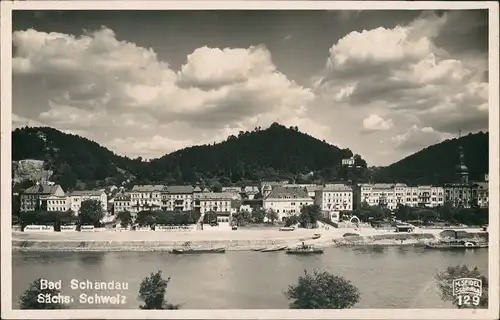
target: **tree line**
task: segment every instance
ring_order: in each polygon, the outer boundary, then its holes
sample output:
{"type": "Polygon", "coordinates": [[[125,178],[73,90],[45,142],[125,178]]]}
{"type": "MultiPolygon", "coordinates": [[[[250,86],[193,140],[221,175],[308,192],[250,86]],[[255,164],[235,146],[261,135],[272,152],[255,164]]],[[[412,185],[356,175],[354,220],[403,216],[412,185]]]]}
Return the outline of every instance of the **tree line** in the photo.
{"type": "MultiPolygon", "coordinates": [[[[303,275],[299,276],[296,283],[289,286],[283,293],[289,301],[289,308],[294,309],[345,309],[353,307],[360,301],[361,295],[359,289],[349,280],[339,275],[324,271],[313,270],[309,272],[305,269],[303,275]]],[[[478,267],[470,268],[464,264],[457,266],[451,266],[435,275],[435,283],[439,290],[442,300],[451,302],[456,308],[488,308],[488,278],[480,273],[478,267]],[[481,280],[482,290],[477,305],[470,302],[465,304],[453,294],[453,280],[460,278],[472,278],[481,280]]],[[[171,303],[166,297],[167,291],[171,278],[164,278],[160,269],[159,271],[150,274],[144,278],[140,285],[138,295],[140,302],[139,309],[146,310],[175,310],[180,308],[179,304],[171,303]]],[[[26,290],[19,298],[20,309],[64,309],[68,307],[60,303],[44,303],[38,297],[57,296],[61,292],[56,289],[41,289],[40,278],[32,282],[26,290]]]]}
{"type": "Polygon", "coordinates": [[[101,227],[102,223],[101,222],[104,216],[104,211],[100,201],[91,199],[83,200],[77,215],[72,210],[62,211],[64,212],[56,211],[39,210],[31,211],[12,211],[12,225],[21,225],[22,230],[26,225],[53,225],[55,231],[60,231],[60,227],[63,225],[69,225],[76,224],[78,228],[83,225],[92,225],[95,227],[101,227]]]}
{"type": "Polygon", "coordinates": [[[480,225],[488,224],[489,214],[488,208],[480,208],[476,206],[471,208],[455,207],[447,201],[444,205],[432,208],[424,207],[412,207],[404,205],[399,205],[393,214],[387,207],[381,206],[370,206],[363,202],[360,207],[351,212],[358,217],[362,221],[374,224],[393,218],[406,222],[410,221],[418,223],[422,225],[431,225],[438,222],[442,222],[452,224],[480,225]]]}

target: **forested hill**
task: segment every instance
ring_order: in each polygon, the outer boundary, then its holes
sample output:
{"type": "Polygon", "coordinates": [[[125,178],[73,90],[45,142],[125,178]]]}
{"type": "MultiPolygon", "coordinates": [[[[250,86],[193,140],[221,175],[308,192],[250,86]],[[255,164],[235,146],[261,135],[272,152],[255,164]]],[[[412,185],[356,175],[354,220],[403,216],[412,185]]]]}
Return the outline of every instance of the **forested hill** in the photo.
{"type": "Polygon", "coordinates": [[[375,180],[379,182],[403,182],[417,184],[441,184],[454,182],[454,167],[459,163],[458,147],[463,146],[465,163],[469,170],[469,180],[476,181],[482,181],[489,168],[489,137],[488,133],[479,132],[475,134],[470,134],[457,139],[447,140],[435,145],[430,146],[391,165],[386,167],[380,168],[375,174],[375,180]]]}
{"type": "Polygon", "coordinates": [[[12,132],[12,160],[16,161],[28,159],[43,160],[45,169],[51,169],[54,173],[50,180],[60,183],[66,189],[75,187],[78,182],[94,184],[98,181],[113,183],[119,181],[123,181],[135,173],[142,163],[139,161],[120,156],[94,142],[80,136],[64,133],[49,127],[26,127],[21,129],[17,129],[12,132]]]}
{"type": "MultiPolygon", "coordinates": [[[[120,183],[133,176],[134,183],[194,183],[201,180],[209,184],[216,182],[224,184],[235,183],[243,184],[264,179],[312,180],[319,177],[325,180],[333,180],[346,177],[346,171],[340,167],[341,160],[354,155],[349,149],[341,149],[300,132],[297,127],[287,128],[276,123],[264,130],[257,128],[250,132],[242,132],[237,136],[231,136],[225,141],[217,144],[189,147],[145,163],[139,159],[134,160],[118,155],[94,142],[82,137],[63,133],[55,129],[46,127],[15,129],[12,136],[12,152],[14,161],[26,159],[44,160],[46,168],[54,171],[53,181],[60,183],[66,189],[81,188],[90,186],[120,183]]],[[[355,155],[357,165],[366,167],[366,163],[360,156],[355,155]]]]}
{"type": "MultiPolygon", "coordinates": [[[[311,136],[300,132],[297,127],[287,128],[279,124],[275,123],[265,130],[256,127],[253,131],[240,132],[238,136],[229,136],[227,140],[216,144],[190,147],[175,152],[149,162],[145,175],[157,180],[196,181],[217,179],[224,184],[265,179],[281,179],[298,180],[312,172],[318,177],[325,179],[335,179],[339,175],[345,175],[340,168],[341,160],[354,156],[350,149],[341,149],[311,136]]],[[[359,156],[355,155],[357,164],[366,168],[366,162],[359,156]]]]}

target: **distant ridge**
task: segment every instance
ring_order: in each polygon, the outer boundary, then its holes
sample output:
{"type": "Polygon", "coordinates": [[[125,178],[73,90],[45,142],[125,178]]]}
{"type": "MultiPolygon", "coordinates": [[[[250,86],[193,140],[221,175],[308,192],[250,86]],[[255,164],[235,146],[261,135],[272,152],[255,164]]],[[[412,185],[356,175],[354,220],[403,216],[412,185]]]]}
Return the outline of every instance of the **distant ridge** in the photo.
{"type": "Polygon", "coordinates": [[[458,148],[462,145],[465,155],[465,163],[469,170],[469,180],[474,181],[482,181],[485,175],[489,170],[489,133],[480,132],[475,134],[469,134],[460,138],[451,139],[425,148],[389,166],[380,168],[374,176],[375,180],[382,182],[402,182],[416,184],[441,184],[454,182],[454,168],[458,161],[458,148]]]}
{"type": "Polygon", "coordinates": [[[97,181],[112,183],[120,183],[127,180],[133,180],[138,183],[160,182],[169,183],[195,183],[201,181],[224,184],[257,182],[263,179],[311,179],[310,173],[316,173],[312,177],[330,180],[338,178],[346,178],[346,171],[340,167],[341,159],[355,157],[357,166],[366,167],[366,162],[358,155],[354,155],[351,150],[339,148],[301,132],[297,127],[288,127],[275,123],[266,129],[256,128],[252,131],[242,131],[236,136],[229,136],[225,141],[214,144],[188,147],[147,162],[120,156],[92,141],[76,135],[66,134],[50,127],[28,127],[14,130],[12,136],[12,155],[14,161],[26,159],[44,160],[45,168],[54,170],[53,180],[68,188],[75,188],[78,182],[93,184],[97,181]]]}

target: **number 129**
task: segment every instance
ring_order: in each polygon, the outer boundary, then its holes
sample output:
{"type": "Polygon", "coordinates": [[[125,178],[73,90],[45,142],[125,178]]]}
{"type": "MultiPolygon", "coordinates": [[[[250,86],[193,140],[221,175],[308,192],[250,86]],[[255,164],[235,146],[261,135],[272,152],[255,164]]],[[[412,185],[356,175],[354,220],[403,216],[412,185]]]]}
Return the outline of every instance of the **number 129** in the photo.
{"type": "Polygon", "coordinates": [[[459,295],[458,298],[458,304],[459,306],[466,305],[471,305],[471,302],[474,306],[478,306],[480,301],[480,297],[475,295],[471,297],[470,295],[459,295]]]}

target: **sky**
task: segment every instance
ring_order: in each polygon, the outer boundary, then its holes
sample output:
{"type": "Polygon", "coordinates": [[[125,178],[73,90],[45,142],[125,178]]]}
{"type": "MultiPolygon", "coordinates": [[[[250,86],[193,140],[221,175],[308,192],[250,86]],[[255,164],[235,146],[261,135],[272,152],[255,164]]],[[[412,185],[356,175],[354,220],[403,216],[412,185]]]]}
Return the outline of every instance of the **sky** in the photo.
{"type": "Polygon", "coordinates": [[[151,159],[188,146],[224,141],[229,135],[259,127],[265,128],[274,122],[297,127],[301,131],[362,156],[370,166],[388,165],[428,146],[462,134],[488,130],[488,14],[486,10],[426,11],[282,11],[17,11],[13,13],[13,80],[12,113],[13,127],[48,126],[89,138],[121,155],[151,159]]]}

